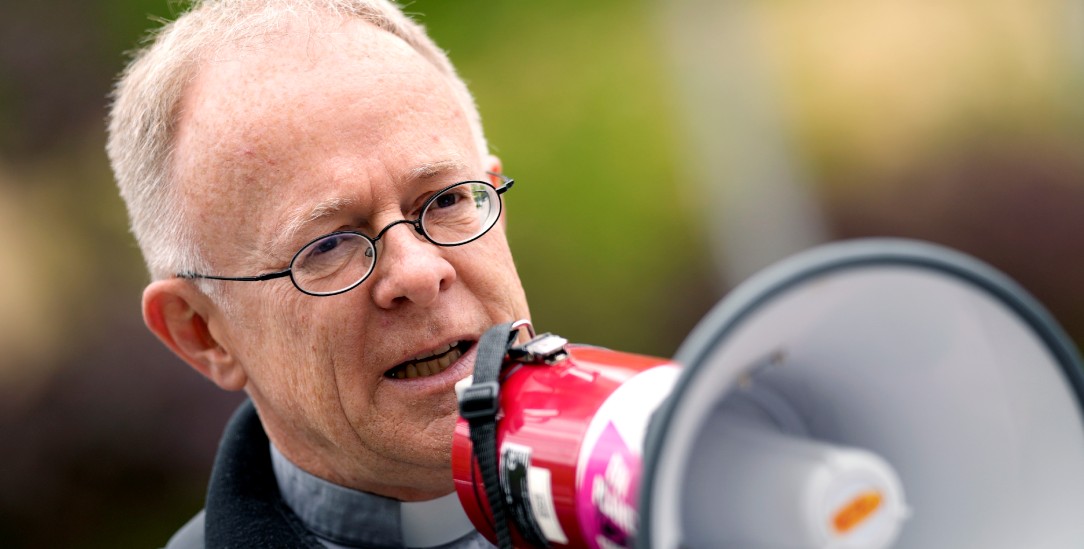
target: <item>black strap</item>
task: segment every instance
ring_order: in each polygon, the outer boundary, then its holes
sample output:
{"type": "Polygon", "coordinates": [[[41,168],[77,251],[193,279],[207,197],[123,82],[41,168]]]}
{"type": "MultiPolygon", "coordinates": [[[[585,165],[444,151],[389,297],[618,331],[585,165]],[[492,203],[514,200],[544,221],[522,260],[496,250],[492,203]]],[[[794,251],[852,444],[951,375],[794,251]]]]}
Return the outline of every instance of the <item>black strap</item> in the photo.
{"type": "Polygon", "coordinates": [[[512,322],[491,327],[479,341],[472,383],[462,394],[459,400],[460,415],[469,422],[473,452],[477,458],[488,502],[492,513],[499,549],[512,549],[510,533],[505,514],[504,499],[498,477],[498,461],[496,443],[496,415],[499,409],[499,377],[504,358],[509,348],[515,340],[518,332],[512,328],[512,322]]]}

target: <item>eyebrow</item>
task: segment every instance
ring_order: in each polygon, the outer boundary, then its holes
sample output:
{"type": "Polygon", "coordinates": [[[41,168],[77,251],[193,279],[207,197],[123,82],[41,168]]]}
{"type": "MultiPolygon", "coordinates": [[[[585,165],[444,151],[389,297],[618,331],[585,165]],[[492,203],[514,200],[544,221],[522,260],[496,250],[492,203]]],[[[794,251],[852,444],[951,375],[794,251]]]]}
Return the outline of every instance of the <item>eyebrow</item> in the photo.
{"type": "Polygon", "coordinates": [[[296,208],[289,213],[278,234],[271,242],[270,250],[277,250],[289,245],[306,226],[325,218],[331,217],[355,204],[357,200],[345,197],[333,197],[322,201],[313,207],[304,206],[296,208]]]}
{"type": "Polygon", "coordinates": [[[469,169],[469,165],[461,159],[455,158],[421,164],[413,169],[408,174],[408,180],[427,180],[445,174],[455,172],[464,172],[469,169]]]}

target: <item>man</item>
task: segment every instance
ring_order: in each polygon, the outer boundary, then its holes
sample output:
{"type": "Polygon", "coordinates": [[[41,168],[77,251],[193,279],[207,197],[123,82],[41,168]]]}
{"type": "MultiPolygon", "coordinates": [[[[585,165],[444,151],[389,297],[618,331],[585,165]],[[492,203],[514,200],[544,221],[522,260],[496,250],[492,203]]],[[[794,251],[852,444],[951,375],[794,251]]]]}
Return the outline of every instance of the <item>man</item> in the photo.
{"type": "Polygon", "coordinates": [[[149,329],[190,366],[226,390],[245,390],[250,400],[231,420],[217,457],[205,509],[171,540],[170,547],[480,547],[489,545],[470,527],[454,499],[449,447],[457,413],[453,384],[472,372],[476,341],[489,326],[529,316],[526,301],[507,244],[499,207],[507,184],[498,159],[489,155],[474,102],[446,58],[418,26],[385,0],[201,1],[156,35],[119,79],[110,118],[108,149],[119,187],[153,279],[143,293],[143,314],[149,329]]]}

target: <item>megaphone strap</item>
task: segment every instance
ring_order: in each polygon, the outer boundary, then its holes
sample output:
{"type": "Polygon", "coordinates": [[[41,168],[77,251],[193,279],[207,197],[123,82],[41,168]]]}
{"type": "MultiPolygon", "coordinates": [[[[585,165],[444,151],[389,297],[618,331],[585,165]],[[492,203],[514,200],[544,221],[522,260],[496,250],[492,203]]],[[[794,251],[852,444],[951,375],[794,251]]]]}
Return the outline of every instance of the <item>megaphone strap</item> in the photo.
{"type": "Polygon", "coordinates": [[[517,332],[512,323],[504,323],[491,328],[479,339],[472,384],[459,397],[460,415],[469,422],[471,440],[481,473],[486,495],[493,518],[493,524],[500,549],[512,549],[510,533],[505,514],[504,499],[498,477],[498,469],[496,441],[496,415],[499,408],[499,376],[506,353],[516,338],[517,332]]]}

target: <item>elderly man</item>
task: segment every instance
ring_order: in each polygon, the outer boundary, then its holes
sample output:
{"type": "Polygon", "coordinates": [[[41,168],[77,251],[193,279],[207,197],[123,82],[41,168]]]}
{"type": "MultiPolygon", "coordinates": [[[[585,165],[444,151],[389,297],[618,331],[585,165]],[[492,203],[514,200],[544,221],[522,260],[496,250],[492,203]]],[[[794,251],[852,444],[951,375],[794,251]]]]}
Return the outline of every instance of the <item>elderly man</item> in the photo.
{"type": "Polygon", "coordinates": [[[165,26],[135,58],[117,84],[110,120],[108,152],[152,279],[142,295],[143,316],[150,330],[185,362],[225,390],[244,390],[250,399],[230,421],[216,460],[205,509],[172,538],[169,547],[488,547],[457,507],[450,470],[450,444],[457,411],[453,385],[472,372],[476,340],[491,325],[529,316],[500,217],[502,195],[512,184],[488,152],[474,101],[445,56],[416,24],[385,0],[207,0],[165,26]]]}

